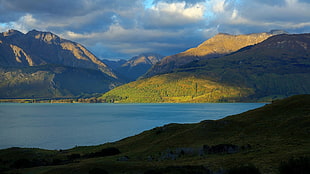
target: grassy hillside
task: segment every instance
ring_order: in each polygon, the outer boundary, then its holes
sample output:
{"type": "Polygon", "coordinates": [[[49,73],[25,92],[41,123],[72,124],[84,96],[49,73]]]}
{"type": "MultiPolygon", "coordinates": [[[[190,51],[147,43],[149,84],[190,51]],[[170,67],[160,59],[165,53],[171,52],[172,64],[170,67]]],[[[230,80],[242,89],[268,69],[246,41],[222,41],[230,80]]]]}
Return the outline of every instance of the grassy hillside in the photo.
{"type": "Polygon", "coordinates": [[[253,93],[250,88],[246,88],[218,83],[210,80],[203,76],[196,76],[190,73],[183,73],[179,73],[167,74],[136,81],[116,88],[106,93],[100,98],[107,102],[111,102],[134,103],[141,103],[164,102],[168,103],[205,102],[228,102],[239,101],[241,97],[247,96],[253,93]]]}
{"type": "Polygon", "coordinates": [[[310,157],[310,95],[300,95],[277,101],[260,108],[236,115],[213,121],[209,120],[194,124],[171,124],[156,128],[114,143],[110,143],[98,146],[86,147],[77,147],[73,149],[57,151],[51,151],[36,149],[29,149],[13,148],[0,151],[0,170],[6,173],[56,174],[69,173],[83,174],[92,173],[198,173],[218,172],[226,173],[247,168],[263,173],[279,173],[280,169],[303,169],[305,173],[309,173],[310,157]]]}
{"type": "Polygon", "coordinates": [[[298,35],[279,35],[271,37],[263,42],[254,46],[244,48],[232,54],[226,56],[200,61],[195,61],[183,66],[171,73],[144,79],[131,83],[125,85],[108,92],[102,96],[103,99],[114,102],[210,102],[233,101],[271,101],[278,98],[283,98],[298,94],[310,94],[310,54],[310,50],[306,45],[310,44],[310,34],[300,34],[298,35]]]}

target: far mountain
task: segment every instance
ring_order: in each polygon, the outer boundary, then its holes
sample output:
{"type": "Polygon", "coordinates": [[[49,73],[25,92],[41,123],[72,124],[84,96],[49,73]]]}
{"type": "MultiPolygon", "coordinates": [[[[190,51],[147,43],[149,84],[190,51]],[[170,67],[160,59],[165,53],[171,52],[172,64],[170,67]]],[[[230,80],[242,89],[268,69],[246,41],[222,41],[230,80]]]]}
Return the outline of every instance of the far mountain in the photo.
{"type": "Polygon", "coordinates": [[[117,102],[216,102],[233,102],[240,101],[244,102],[255,101],[270,101],[278,98],[282,98],[298,94],[310,94],[310,34],[284,34],[273,36],[258,44],[246,47],[234,53],[221,57],[191,62],[176,69],[174,73],[169,73],[139,80],[113,89],[102,96],[106,101],[117,102]]]}
{"type": "Polygon", "coordinates": [[[129,60],[125,62],[122,60],[114,61],[104,60],[102,61],[111,67],[112,67],[114,72],[116,72],[118,76],[123,78],[127,80],[128,82],[137,80],[140,76],[144,75],[149,69],[163,58],[163,56],[155,53],[144,53],[137,56],[133,57],[129,60]]]}
{"type": "Polygon", "coordinates": [[[282,34],[286,32],[279,30],[272,30],[271,32],[259,33],[243,35],[233,35],[222,33],[220,33],[199,45],[198,47],[192,48],[181,53],[175,55],[164,57],[162,61],[152,67],[147,73],[144,77],[150,77],[155,75],[169,73],[180,66],[184,65],[193,61],[204,60],[210,58],[218,57],[229,54],[247,46],[254,45],[263,41],[272,36],[278,34],[282,34]]]}
{"type": "Polygon", "coordinates": [[[50,32],[42,32],[34,30],[24,34],[16,30],[9,30],[8,32],[0,33],[0,98],[51,98],[74,97],[89,95],[93,93],[100,93],[105,92],[122,83],[112,70],[83,46],[81,44],[64,39],[50,32]]]}
{"type": "Polygon", "coordinates": [[[115,72],[115,70],[119,69],[122,65],[126,63],[128,60],[122,59],[102,59],[102,62],[106,64],[108,66],[115,72]]]}

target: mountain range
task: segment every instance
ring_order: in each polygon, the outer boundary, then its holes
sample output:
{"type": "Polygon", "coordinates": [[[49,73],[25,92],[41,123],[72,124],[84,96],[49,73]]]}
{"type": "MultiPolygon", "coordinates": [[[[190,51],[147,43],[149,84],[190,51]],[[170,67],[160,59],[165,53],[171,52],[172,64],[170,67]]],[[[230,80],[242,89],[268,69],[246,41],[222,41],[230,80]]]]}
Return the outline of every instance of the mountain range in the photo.
{"type": "Polygon", "coordinates": [[[111,61],[99,59],[79,43],[73,42],[62,38],[50,32],[44,32],[33,30],[25,34],[16,30],[0,33],[0,98],[71,98],[88,97],[105,93],[98,101],[111,102],[225,102],[248,101],[270,101],[277,98],[281,98],[297,94],[305,94],[310,93],[309,74],[309,34],[289,34],[280,30],[275,30],[270,32],[241,35],[217,34],[196,47],[175,55],[164,57],[158,54],[150,53],[138,55],[128,60],[111,61]]]}
{"type": "MultiPolygon", "coordinates": [[[[280,34],[269,37],[261,42],[254,45],[249,45],[229,54],[222,56],[193,61],[187,64],[174,67],[172,72],[163,74],[151,70],[156,66],[160,67],[161,62],[153,66],[149,72],[155,72],[153,76],[123,85],[112,90],[103,95],[101,98],[108,102],[209,102],[268,101],[297,94],[310,94],[310,51],[309,47],[310,43],[310,34],[280,34]]],[[[231,38],[232,36],[221,34],[221,37],[226,37],[231,38]]],[[[219,35],[209,39],[214,41],[219,35]]],[[[166,56],[162,61],[167,60],[166,56]]]]}
{"type": "Polygon", "coordinates": [[[111,61],[99,59],[83,46],[81,44],[64,39],[50,32],[44,32],[33,30],[25,34],[16,30],[10,30],[0,34],[0,98],[70,98],[91,96],[95,93],[104,93],[123,83],[133,81],[142,75],[146,73],[149,68],[163,57],[157,54],[142,54],[129,60],[111,61]]]}

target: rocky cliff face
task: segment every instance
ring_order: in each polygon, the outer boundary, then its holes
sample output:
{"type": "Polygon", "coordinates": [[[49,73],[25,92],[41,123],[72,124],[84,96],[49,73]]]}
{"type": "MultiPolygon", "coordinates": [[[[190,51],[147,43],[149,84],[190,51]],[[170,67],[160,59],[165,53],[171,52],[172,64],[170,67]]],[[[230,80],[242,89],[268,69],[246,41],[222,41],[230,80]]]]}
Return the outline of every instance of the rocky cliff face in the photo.
{"type": "Polygon", "coordinates": [[[102,62],[95,56],[84,47],[80,44],[61,38],[53,33],[47,32],[42,32],[33,30],[25,34],[15,30],[10,30],[0,34],[0,50],[2,54],[0,56],[0,66],[35,66],[49,64],[55,64],[68,66],[73,67],[87,68],[92,69],[99,70],[112,77],[116,77],[114,73],[110,69],[107,65],[102,62]]]}
{"type": "Polygon", "coordinates": [[[166,57],[159,63],[152,67],[144,77],[150,77],[158,74],[162,74],[171,72],[175,69],[190,62],[195,61],[202,60],[210,58],[218,57],[229,54],[238,50],[244,47],[257,44],[276,34],[284,33],[281,31],[274,31],[266,33],[259,33],[243,35],[233,35],[220,33],[199,45],[198,47],[190,49],[178,54],[166,57]]]}

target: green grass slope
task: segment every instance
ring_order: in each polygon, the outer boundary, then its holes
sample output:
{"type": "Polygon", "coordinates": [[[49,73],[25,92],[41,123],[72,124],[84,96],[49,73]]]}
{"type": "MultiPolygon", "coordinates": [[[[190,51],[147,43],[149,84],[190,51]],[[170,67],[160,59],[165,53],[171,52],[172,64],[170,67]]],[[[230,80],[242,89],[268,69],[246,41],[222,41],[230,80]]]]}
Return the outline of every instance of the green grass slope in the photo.
{"type": "Polygon", "coordinates": [[[271,101],[278,98],[283,98],[294,95],[301,94],[310,94],[310,48],[306,45],[310,45],[310,34],[299,34],[297,35],[279,35],[271,37],[261,43],[254,46],[244,48],[232,54],[218,58],[204,60],[190,63],[179,68],[173,73],[166,74],[152,77],[133,82],[112,90],[100,97],[108,102],[196,102],[247,101],[271,101]]]}
{"type": "Polygon", "coordinates": [[[180,73],[166,74],[153,77],[136,81],[131,83],[120,86],[106,93],[102,97],[98,98],[106,102],[123,103],[152,103],[156,102],[161,103],[163,102],[168,103],[190,103],[213,102],[230,102],[239,101],[241,97],[247,96],[254,92],[250,88],[235,86],[237,85],[227,85],[215,82],[209,79],[204,76],[197,76],[190,73],[182,72],[180,73]]]}
{"type": "Polygon", "coordinates": [[[263,107],[240,114],[213,121],[209,120],[194,124],[170,124],[147,131],[135,136],[113,143],[89,147],[77,147],[73,149],[58,151],[48,151],[37,149],[25,149],[13,148],[0,151],[0,164],[2,172],[7,173],[56,174],[69,173],[85,174],[98,172],[105,173],[207,173],[211,171],[224,173],[242,166],[253,167],[261,173],[279,173],[279,166],[291,159],[302,159],[295,169],[303,169],[306,173],[309,172],[310,144],[310,95],[300,95],[276,101],[263,107]]]}

